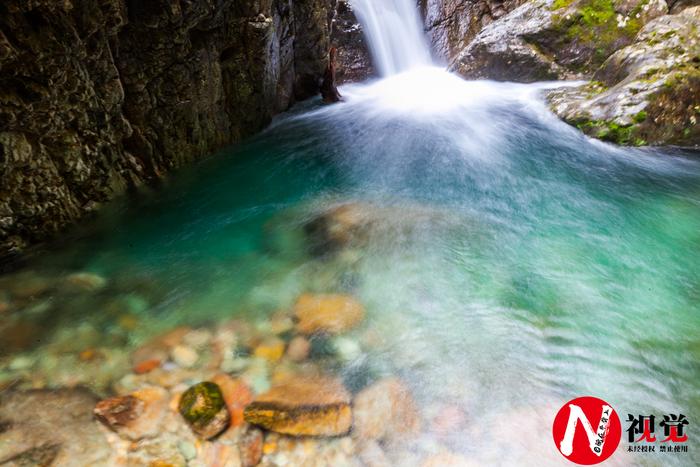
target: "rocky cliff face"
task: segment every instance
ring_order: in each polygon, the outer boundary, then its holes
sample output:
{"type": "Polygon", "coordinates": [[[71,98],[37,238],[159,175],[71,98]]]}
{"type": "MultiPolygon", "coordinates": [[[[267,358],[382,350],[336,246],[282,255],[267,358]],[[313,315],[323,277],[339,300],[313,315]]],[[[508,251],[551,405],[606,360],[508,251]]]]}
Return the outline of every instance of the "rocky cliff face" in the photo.
{"type": "Polygon", "coordinates": [[[682,9],[678,14],[662,16],[648,23],[640,32],[632,44],[615,52],[595,73],[593,82],[579,88],[557,90],[550,95],[553,110],[566,121],[592,136],[619,144],[636,145],[659,144],[700,145],[700,45],[700,7],[682,9]]]}
{"type": "Polygon", "coordinates": [[[6,0],[0,3],[0,253],[18,251],[28,244],[40,241],[94,209],[102,202],[130,187],[153,178],[263,128],[274,114],[289,107],[293,101],[316,94],[328,51],[330,21],[335,0],[150,0],[6,0]]]}
{"type": "Polygon", "coordinates": [[[451,61],[469,44],[482,29],[522,4],[526,0],[418,0],[425,22],[426,31],[432,44],[436,57],[447,62],[451,61]]]}
{"type": "Polygon", "coordinates": [[[562,89],[549,95],[553,110],[566,121],[592,136],[624,145],[671,144],[691,146],[700,144],[697,121],[700,115],[700,27],[697,0],[529,0],[481,29],[466,46],[456,45],[460,51],[451,62],[451,68],[466,78],[481,78],[527,82],[562,79],[584,79],[593,81],[583,87],[562,89]]]}
{"type": "Polygon", "coordinates": [[[665,0],[530,0],[501,19],[486,26],[452,63],[452,68],[467,77],[531,82],[546,79],[580,78],[588,76],[609,56],[617,50],[631,43],[642,26],[652,19],[667,13],[668,9],[665,0]]]}
{"type": "Polygon", "coordinates": [[[362,27],[355,15],[348,0],[338,0],[335,8],[331,26],[331,39],[332,45],[338,48],[337,67],[337,83],[354,82],[361,81],[375,75],[366,41],[363,35],[362,27]]]}

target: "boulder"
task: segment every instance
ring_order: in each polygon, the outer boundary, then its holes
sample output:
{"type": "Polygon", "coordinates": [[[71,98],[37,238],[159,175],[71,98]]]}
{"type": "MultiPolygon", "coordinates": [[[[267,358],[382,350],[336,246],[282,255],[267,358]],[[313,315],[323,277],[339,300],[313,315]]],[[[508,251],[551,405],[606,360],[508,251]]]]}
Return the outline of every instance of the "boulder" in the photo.
{"type": "Polygon", "coordinates": [[[589,76],[612,54],[620,48],[632,43],[638,31],[650,20],[666,13],[668,8],[664,0],[531,0],[483,28],[470,44],[453,61],[449,67],[467,78],[486,78],[504,81],[533,82],[543,80],[579,78],[589,76]]]}
{"type": "Polygon", "coordinates": [[[560,117],[593,137],[623,145],[671,144],[691,146],[700,144],[700,127],[696,124],[700,116],[700,16],[700,6],[682,10],[679,14],[662,16],[650,22],[640,31],[634,43],[614,53],[601,67],[594,76],[595,81],[579,88],[556,90],[549,95],[551,107],[560,117]]]}
{"type": "Polygon", "coordinates": [[[258,396],[245,410],[246,421],[271,431],[294,436],[338,436],[346,434],[351,429],[352,413],[350,395],[339,380],[326,377],[296,377],[277,384],[267,392],[258,396]]]}
{"type": "Polygon", "coordinates": [[[294,306],[294,313],[297,320],[297,330],[301,333],[307,335],[317,333],[340,334],[354,328],[364,319],[365,311],[364,306],[351,296],[340,294],[302,294],[294,306]]]}
{"type": "Polygon", "coordinates": [[[212,382],[201,382],[187,389],[181,396],[177,409],[190,426],[193,432],[202,439],[209,439],[214,438],[228,428],[230,423],[230,415],[220,387],[216,384],[212,382]]]}
{"type": "Polygon", "coordinates": [[[522,4],[526,0],[420,0],[419,2],[423,14],[426,31],[436,56],[448,62],[452,61],[475,37],[484,27],[503,16],[522,4]]]}

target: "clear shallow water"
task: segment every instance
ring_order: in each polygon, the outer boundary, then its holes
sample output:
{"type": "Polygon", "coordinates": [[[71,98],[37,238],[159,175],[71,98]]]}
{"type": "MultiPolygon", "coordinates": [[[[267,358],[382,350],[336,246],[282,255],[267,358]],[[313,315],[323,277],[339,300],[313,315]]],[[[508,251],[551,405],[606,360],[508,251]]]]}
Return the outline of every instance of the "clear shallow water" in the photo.
{"type": "MultiPolygon", "coordinates": [[[[262,135],[171,177],[160,190],[110,205],[89,229],[74,236],[59,250],[34,259],[33,269],[50,272],[89,270],[119,285],[121,297],[141,297],[131,312],[140,325],[115,341],[125,349],[160,331],[182,323],[198,325],[242,315],[257,320],[291,304],[304,291],[353,293],[367,306],[368,316],[363,328],[351,334],[363,350],[337,369],[350,381],[387,374],[401,375],[415,393],[428,420],[445,402],[462,408],[470,423],[447,436],[427,427],[420,443],[443,443],[479,462],[558,463],[549,432],[554,413],[567,400],[587,393],[608,400],[625,420],[627,414],[684,412],[694,426],[700,415],[700,162],[667,150],[618,148],[588,139],[547,112],[541,94],[547,86],[465,82],[436,68],[421,68],[377,82],[342,88],[346,102],[328,107],[312,101],[281,117],[262,135]],[[360,202],[382,221],[365,246],[330,260],[311,257],[302,227],[318,209],[345,201],[360,202]],[[513,428],[532,432],[512,439],[513,428]]],[[[49,300],[52,332],[42,335],[37,353],[58,334],[75,332],[81,323],[92,323],[106,336],[114,334],[121,315],[110,312],[110,296],[86,301],[49,300]]],[[[697,455],[691,441],[691,453],[674,455],[663,462],[692,465],[697,455]]],[[[659,463],[658,458],[641,456],[635,462],[659,463]]]]}

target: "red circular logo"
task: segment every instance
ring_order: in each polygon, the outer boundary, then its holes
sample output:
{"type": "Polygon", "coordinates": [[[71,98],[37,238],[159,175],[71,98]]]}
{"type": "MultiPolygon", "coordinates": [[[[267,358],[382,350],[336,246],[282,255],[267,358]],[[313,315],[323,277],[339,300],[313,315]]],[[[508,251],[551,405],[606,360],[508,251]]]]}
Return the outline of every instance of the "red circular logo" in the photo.
{"type": "Polygon", "coordinates": [[[621,437],[621,425],[619,417],[611,405],[601,399],[589,396],[574,399],[566,403],[558,412],[553,422],[553,436],[555,444],[560,453],[569,460],[575,463],[585,465],[597,464],[609,458],[615,451],[619,444],[621,437]]]}

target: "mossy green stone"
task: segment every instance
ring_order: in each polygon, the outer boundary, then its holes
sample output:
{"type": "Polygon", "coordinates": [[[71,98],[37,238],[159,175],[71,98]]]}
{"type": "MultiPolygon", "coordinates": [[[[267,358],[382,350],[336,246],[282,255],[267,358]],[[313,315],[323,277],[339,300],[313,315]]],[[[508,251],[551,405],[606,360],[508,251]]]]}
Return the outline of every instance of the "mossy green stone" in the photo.
{"type": "Polygon", "coordinates": [[[178,408],[180,413],[188,423],[196,434],[206,439],[216,436],[229,426],[230,417],[221,390],[218,385],[212,382],[201,382],[191,387],[184,392],[181,397],[178,408]]]}

